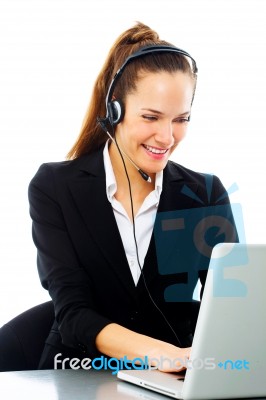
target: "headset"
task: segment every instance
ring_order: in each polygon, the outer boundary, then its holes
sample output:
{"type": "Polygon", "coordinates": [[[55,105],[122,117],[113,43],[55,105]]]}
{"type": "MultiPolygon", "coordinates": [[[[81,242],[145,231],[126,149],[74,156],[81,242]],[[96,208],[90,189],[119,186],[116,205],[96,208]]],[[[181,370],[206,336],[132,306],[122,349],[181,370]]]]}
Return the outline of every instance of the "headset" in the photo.
{"type": "Polygon", "coordinates": [[[140,262],[139,257],[138,246],[136,236],[134,213],[132,195],[131,184],[125,163],[123,156],[126,156],[138,171],[144,180],[151,183],[151,179],[148,174],[141,170],[135,163],[119,146],[115,138],[110,133],[108,129],[109,124],[114,135],[114,126],[118,124],[123,120],[124,114],[124,106],[121,100],[113,99],[114,90],[117,83],[127,65],[134,60],[149,54],[169,52],[185,56],[191,60],[192,64],[192,72],[197,75],[198,69],[195,60],[190,55],[190,54],[183,50],[174,46],[166,45],[150,45],[141,48],[127,58],[119,69],[115,74],[109,86],[107,93],[105,102],[106,106],[106,115],[104,118],[98,117],[97,121],[117,147],[121,157],[125,171],[129,187],[131,210],[133,222],[133,233],[136,251],[136,254],[138,263],[145,288],[150,299],[154,306],[164,319],[174,336],[178,344],[182,347],[181,342],[172,326],[162,311],[156,303],[151,294],[147,285],[145,277],[140,262]]]}
{"type": "Polygon", "coordinates": [[[106,106],[106,114],[105,118],[98,118],[98,121],[102,124],[100,125],[109,123],[112,127],[116,125],[121,122],[124,116],[124,106],[120,100],[112,100],[114,90],[118,80],[121,76],[127,65],[137,58],[143,57],[150,54],[167,52],[174,53],[185,56],[191,60],[192,64],[192,71],[195,75],[198,71],[198,69],[195,61],[190,54],[183,50],[174,46],[168,45],[150,45],[141,48],[137,51],[132,54],[127,58],[119,69],[115,74],[109,86],[107,93],[105,102],[106,106]]]}

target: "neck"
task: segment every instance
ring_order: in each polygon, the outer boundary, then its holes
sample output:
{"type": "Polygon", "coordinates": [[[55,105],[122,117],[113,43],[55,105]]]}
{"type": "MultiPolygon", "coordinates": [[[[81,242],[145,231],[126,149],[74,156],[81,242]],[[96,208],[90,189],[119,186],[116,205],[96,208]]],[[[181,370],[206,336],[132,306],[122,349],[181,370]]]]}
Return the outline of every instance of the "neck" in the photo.
{"type": "MultiPolygon", "coordinates": [[[[147,182],[141,175],[137,169],[123,153],[121,150],[129,179],[130,179],[131,187],[135,187],[139,190],[152,191],[155,185],[155,173],[149,175],[151,179],[151,182],[147,182]]],[[[115,143],[111,142],[109,149],[109,153],[114,172],[117,182],[118,188],[128,187],[128,182],[126,174],[125,169],[121,156],[117,147],[115,143]]]]}

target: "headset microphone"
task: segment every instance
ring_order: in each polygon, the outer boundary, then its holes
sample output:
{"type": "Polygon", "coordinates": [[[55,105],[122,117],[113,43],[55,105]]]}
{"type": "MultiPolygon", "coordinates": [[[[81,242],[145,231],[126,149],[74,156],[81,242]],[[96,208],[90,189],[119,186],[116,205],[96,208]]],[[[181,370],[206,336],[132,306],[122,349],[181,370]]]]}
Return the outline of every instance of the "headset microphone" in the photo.
{"type": "Polygon", "coordinates": [[[112,136],[108,130],[106,124],[106,122],[104,118],[99,118],[98,116],[97,121],[100,125],[101,125],[102,129],[106,132],[109,137],[116,146],[121,153],[128,159],[137,170],[145,181],[151,183],[152,181],[149,175],[139,168],[131,158],[119,147],[117,142],[112,136]]]}

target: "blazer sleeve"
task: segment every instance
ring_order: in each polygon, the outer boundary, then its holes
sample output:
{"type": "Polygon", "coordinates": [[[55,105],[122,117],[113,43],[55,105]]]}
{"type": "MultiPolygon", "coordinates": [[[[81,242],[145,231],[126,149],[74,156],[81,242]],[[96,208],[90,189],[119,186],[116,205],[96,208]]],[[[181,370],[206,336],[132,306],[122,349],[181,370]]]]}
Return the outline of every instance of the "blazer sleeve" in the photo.
{"type": "Polygon", "coordinates": [[[78,349],[92,356],[96,354],[95,339],[100,330],[110,323],[109,319],[97,313],[92,294],[92,283],[88,274],[80,264],[65,223],[64,216],[57,198],[57,190],[54,180],[53,169],[50,164],[43,164],[30,183],[29,190],[30,213],[32,220],[32,233],[34,242],[37,248],[37,263],[40,279],[44,288],[48,290],[55,307],[55,314],[63,344],[70,347],[78,349]]]}

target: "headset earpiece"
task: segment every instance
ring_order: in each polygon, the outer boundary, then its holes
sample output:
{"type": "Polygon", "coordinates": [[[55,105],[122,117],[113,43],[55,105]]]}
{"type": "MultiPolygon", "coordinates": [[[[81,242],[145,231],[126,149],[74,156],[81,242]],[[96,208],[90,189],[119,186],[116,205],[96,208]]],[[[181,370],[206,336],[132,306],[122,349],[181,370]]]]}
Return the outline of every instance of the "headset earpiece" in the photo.
{"type": "Polygon", "coordinates": [[[108,106],[108,118],[110,122],[111,125],[115,125],[121,122],[124,116],[124,107],[121,101],[117,100],[112,100],[114,101],[109,102],[107,108],[108,106]]]}

